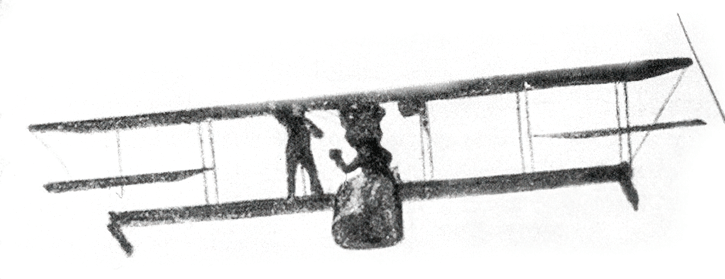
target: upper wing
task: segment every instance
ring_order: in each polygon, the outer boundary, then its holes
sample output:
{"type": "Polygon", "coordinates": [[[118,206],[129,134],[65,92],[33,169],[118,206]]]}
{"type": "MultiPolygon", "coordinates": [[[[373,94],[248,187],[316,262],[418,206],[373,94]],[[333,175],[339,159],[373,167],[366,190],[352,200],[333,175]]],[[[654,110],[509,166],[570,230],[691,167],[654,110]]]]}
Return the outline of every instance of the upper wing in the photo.
{"type": "Polygon", "coordinates": [[[587,67],[535,72],[523,74],[499,76],[458,81],[436,84],[331,96],[326,96],[304,99],[195,109],[129,116],[69,122],[62,122],[34,125],[29,126],[30,132],[60,131],[67,132],[90,132],[195,123],[211,119],[215,120],[239,118],[260,115],[271,112],[277,104],[299,104],[311,110],[337,109],[355,102],[371,102],[382,103],[395,101],[414,100],[425,101],[460,98],[517,92],[528,89],[532,90],[566,86],[600,84],[636,81],[654,77],[690,66],[693,60],[687,58],[671,58],[587,67]]]}

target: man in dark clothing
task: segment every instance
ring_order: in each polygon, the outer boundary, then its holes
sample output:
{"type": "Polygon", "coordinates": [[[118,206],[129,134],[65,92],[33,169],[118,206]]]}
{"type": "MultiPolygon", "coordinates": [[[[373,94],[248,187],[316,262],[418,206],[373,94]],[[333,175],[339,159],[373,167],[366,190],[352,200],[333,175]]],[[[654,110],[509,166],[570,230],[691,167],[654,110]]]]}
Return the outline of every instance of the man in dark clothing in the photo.
{"type": "Polygon", "coordinates": [[[337,149],[332,149],[330,152],[330,157],[344,173],[349,173],[354,171],[358,168],[361,168],[364,174],[369,175],[374,173],[383,175],[385,177],[395,181],[393,174],[389,168],[389,166],[392,160],[392,154],[380,145],[380,143],[373,140],[366,139],[364,140],[358,141],[356,146],[353,146],[356,150],[358,154],[350,164],[345,164],[342,158],[341,150],[337,149]]]}
{"type": "Polygon", "coordinates": [[[365,249],[386,247],[394,245],[403,238],[402,206],[398,191],[397,181],[389,166],[392,160],[392,154],[381,146],[382,130],[380,125],[385,113],[384,109],[376,103],[370,102],[355,102],[339,108],[341,124],[346,131],[345,138],[350,145],[356,150],[357,155],[350,164],[346,164],[342,158],[342,152],[338,149],[330,149],[330,157],[343,172],[348,173],[360,168],[363,174],[347,180],[341,186],[335,196],[333,224],[332,230],[334,238],[337,244],[344,248],[351,249],[365,249]]]}
{"type": "Polygon", "coordinates": [[[308,119],[304,117],[304,109],[295,105],[290,106],[284,105],[275,109],[274,114],[275,118],[286,128],[288,135],[288,139],[286,149],[286,159],[288,190],[288,199],[294,199],[295,195],[295,177],[298,164],[307,170],[310,178],[311,190],[315,195],[323,195],[323,190],[319,180],[317,171],[311,151],[310,146],[310,133],[316,138],[323,138],[323,132],[308,119]]]}
{"type": "Polygon", "coordinates": [[[393,175],[389,168],[392,158],[392,154],[381,146],[382,132],[380,125],[381,120],[385,115],[385,110],[377,104],[373,103],[357,103],[348,107],[340,109],[340,117],[341,123],[346,132],[345,137],[348,142],[358,153],[355,159],[349,164],[345,164],[341,156],[341,151],[337,149],[330,150],[330,157],[343,172],[348,173],[360,168],[367,174],[375,173],[380,174],[394,181],[393,175]]]}

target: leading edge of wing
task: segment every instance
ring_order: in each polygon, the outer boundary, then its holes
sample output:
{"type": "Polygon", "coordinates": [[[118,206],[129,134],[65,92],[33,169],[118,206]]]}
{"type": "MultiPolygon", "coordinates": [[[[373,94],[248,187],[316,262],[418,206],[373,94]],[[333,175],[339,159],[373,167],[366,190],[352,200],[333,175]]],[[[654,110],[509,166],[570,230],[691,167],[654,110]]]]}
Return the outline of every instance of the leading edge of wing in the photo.
{"type": "Polygon", "coordinates": [[[499,94],[567,86],[600,84],[637,81],[654,77],[688,67],[693,64],[691,58],[670,58],[586,67],[534,72],[530,73],[489,77],[385,90],[353,93],[330,96],[325,96],[302,99],[194,109],[79,121],[61,122],[33,125],[29,126],[30,132],[42,132],[53,131],[87,133],[114,130],[197,123],[208,120],[219,120],[249,117],[269,113],[277,106],[283,104],[297,104],[313,110],[337,109],[354,102],[369,102],[382,103],[396,101],[416,100],[425,101],[461,98],[499,94]]]}

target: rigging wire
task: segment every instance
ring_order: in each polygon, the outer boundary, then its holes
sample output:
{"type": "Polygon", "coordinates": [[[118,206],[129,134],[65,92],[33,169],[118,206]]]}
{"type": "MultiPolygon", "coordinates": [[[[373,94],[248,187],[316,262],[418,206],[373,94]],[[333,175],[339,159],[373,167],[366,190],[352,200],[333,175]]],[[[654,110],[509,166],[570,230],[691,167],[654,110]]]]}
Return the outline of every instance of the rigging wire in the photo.
{"type": "Polygon", "coordinates": [[[51,153],[62,166],[66,173],[67,177],[70,177],[70,173],[67,166],[65,164],[60,158],[58,154],[48,145],[39,137],[38,137],[37,133],[33,132],[32,135],[51,153]]]}
{"type": "Polygon", "coordinates": [[[721,106],[705,72],[697,55],[688,34],[685,28],[679,13],[677,13],[678,19],[691,50],[694,57],[707,84],[714,101],[722,118],[725,124],[725,114],[721,106]]]}
{"type": "MultiPolygon", "coordinates": [[[[681,72],[677,80],[674,84],[668,96],[663,103],[663,104],[660,108],[654,120],[653,119],[653,124],[657,124],[657,123],[663,112],[666,107],[667,106],[681,81],[687,69],[688,68],[684,68],[681,72]]],[[[647,131],[639,145],[635,151],[632,159],[634,159],[637,155],[643,146],[644,143],[648,137],[651,131],[647,131]]]]}
{"type": "MultiPolygon", "coordinates": [[[[123,176],[122,161],[120,143],[120,130],[117,129],[115,132],[116,137],[117,151],[117,157],[119,172],[120,175],[123,176]]],[[[116,195],[120,197],[118,198],[123,198],[124,192],[124,185],[121,185],[121,194],[116,193],[116,195]]]]}

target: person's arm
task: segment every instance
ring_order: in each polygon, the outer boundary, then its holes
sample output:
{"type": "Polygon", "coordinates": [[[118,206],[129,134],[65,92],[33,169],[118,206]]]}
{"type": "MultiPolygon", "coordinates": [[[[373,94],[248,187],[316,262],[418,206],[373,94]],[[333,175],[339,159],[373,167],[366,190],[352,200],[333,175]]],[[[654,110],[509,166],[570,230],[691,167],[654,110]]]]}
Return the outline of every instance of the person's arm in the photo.
{"type": "Polygon", "coordinates": [[[346,165],[345,166],[343,161],[343,166],[339,166],[344,173],[349,173],[354,171],[360,167],[360,156],[357,156],[350,164],[346,165]]]}
{"type": "Polygon", "coordinates": [[[341,169],[344,173],[349,173],[356,170],[356,169],[360,167],[360,156],[358,156],[349,164],[345,164],[344,160],[342,158],[342,154],[341,156],[342,151],[338,149],[331,149],[330,152],[330,158],[336,163],[337,167],[341,169]]]}
{"type": "Polygon", "coordinates": [[[312,133],[312,135],[316,138],[322,138],[324,135],[323,131],[316,126],[313,122],[306,118],[304,118],[304,121],[312,133]]]}

